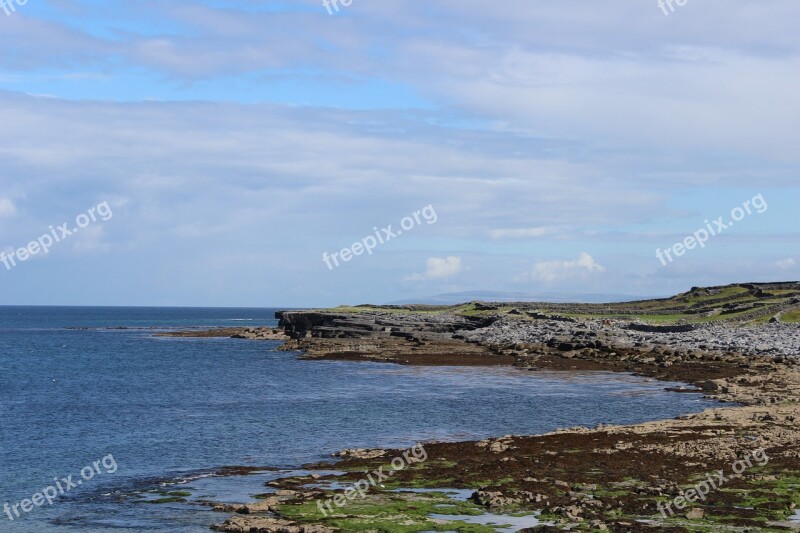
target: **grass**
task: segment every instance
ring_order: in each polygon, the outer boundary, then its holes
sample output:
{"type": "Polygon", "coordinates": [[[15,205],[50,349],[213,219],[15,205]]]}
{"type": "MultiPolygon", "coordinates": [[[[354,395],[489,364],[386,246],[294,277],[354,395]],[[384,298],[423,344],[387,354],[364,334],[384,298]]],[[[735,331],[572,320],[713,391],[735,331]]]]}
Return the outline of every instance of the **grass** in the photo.
{"type": "Polygon", "coordinates": [[[800,307],[792,310],[788,311],[781,316],[781,321],[789,323],[800,323],[800,307]]]}
{"type": "Polygon", "coordinates": [[[746,288],[738,286],[731,286],[733,287],[728,287],[715,294],[700,294],[696,293],[685,297],[683,297],[683,302],[691,305],[701,303],[706,303],[729,298],[738,295],[747,295],[750,293],[746,288]]]}
{"type": "Polygon", "coordinates": [[[302,523],[318,523],[348,531],[365,531],[370,530],[388,533],[408,533],[422,531],[456,531],[466,533],[494,533],[497,528],[490,526],[469,524],[461,520],[435,520],[430,518],[430,514],[457,516],[455,515],[478,516],[484,514],[483,509],[473,503],[452,500],[443,493],[399,493],[382,492],[368,494],[364,499],[357,498],[348,502],[342,508],[331,504],[335,514],[327,514],[322,511],[316,501],[282,505],[278,509],[280,516],[302,523]]]}

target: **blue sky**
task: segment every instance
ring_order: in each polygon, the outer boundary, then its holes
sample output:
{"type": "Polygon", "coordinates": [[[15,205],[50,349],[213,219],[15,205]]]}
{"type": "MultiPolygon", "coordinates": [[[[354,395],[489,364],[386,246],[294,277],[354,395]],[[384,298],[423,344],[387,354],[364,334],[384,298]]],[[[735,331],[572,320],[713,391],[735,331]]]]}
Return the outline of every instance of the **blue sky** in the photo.
{"type": "Polygon", "coordinates": [[[467,0],[419,3],[357,0],[330,16],[320,1],[119,1],[30,0],[8,16],[0,13],[0,249],[6,256],[104,201],[114,213],[9,269],[0,261],[0,304],[267,306],[315,306],[405,300],[449,292],[485,290],[532,293],[667,295],[695,286],[747,281],[800,279],[798,224],[800,153],[800,40],[795,27],[800,11],[797,1],[691,0],[665,17],[656,0],[615,2],[508,0],[499,5],[467,0]],[[768,206],[663,267],[655,255],[761,193],[768,206]],[[331,270],[322,259],[427,206],[435,208],[436,218],[331,270]]]}

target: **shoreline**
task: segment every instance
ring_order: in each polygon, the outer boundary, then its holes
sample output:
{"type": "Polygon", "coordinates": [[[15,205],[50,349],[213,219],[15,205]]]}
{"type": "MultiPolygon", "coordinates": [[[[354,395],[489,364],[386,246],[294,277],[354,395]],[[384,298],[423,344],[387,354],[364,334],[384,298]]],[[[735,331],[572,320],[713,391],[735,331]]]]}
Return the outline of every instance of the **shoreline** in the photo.
{"type": "MultiPolygon", "coordinates": [[[[510,311],[494,305],[485,315],[469,316],[369,307],[362,309],[277,312],[286,341],[280,350],[301,352],[304,359],[393,362],[399,364],[440,364],[444,361],[512,365],[532,370],[593,370],[626,372],[659,380],[688,383],[711,399],[738,405],[711,408],[697,414],[634,425],[563,429],[541,435],[496,437],[479,441],[424,444],[432,460],[397,473],[385,488],[469,489],[474,493],[462,506],[473,512],[537,512],[545,523],[535,531],[593,530],[634,531],[742,531],[744,527],[765,531],[800,530],[800,523],[787,521],[800,502],[800,433],[794,421],[800,418],[800,375],[795,358],[759,344],[757,353],[697,349],[693,342],[675,343],[676,336],[693,335],[710,345],[698,328],[647,325],[609,318],[581,319],[519,311],[515,305],[510,311]],[[662,511],[704,475],[726,469],[761,449],[770,461],[755,466],[698,500],[662,511]],[[668,335],[667,347],[641,341],[668,335]],[[521,331],[531,331],[533,338],[515,339],[521,331]],[[624,342],[633,330],[634,342],[624,342]]],[[[348,471],[340,477],[285,479],[270,484],[280,492],[264,495],[260,510],[236,515],[213,527],[220,531],[420,531],[442,529],[418,510],[430,508],[429,496],[375,491],[332,516],[321,515],[312,503],[342,493],[338,485],[325,489],[325,482],[356,482],[365,470],[376,468],[401,450],[355,450],[335,462],[306,465],[302,468],[348,471]],[[407,525],[403,530],[391,525],[402,519],[407,525]],[[380,511],[393,509],[391,518],[380,511]]],[[[725,324],[708,329],[720,338],[739,336],[741,329],[725,324]]],[[[770,325],[746,331],[744,335],[774,335],[770,325]]],[[[784,336],[778,344],[794,349],[794,337],[784,336]]],[[[798,328],[785,326],[790,335],[798,328]]],[[[491,531],[466,527],[458,530],[491,531]]]]}

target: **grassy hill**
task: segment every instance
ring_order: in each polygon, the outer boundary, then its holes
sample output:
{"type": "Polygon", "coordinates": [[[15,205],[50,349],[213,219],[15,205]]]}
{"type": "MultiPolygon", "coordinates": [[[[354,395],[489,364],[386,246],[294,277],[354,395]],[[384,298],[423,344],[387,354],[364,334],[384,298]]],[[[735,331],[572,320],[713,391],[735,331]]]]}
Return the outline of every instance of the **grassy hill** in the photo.
{"type": "Polygon", "coordinates": [[[517,302],[492,303],[474,302],[450,306],[418,305],[404,305],[384,306],[366,305],[337,307],[336,311],[352,312],[381,310],[396,313],[450,313],[471,316],[506,314],[522,319],[551,317],[635,319],[660,324],[677,324],[719,321],[753,325],[770,322],[800,323],[800,282],[777,282],[773,283],[746,283],[704,288],[696,287],[687,292],[668,298],[605,304],[584,304],[517,302]]]}

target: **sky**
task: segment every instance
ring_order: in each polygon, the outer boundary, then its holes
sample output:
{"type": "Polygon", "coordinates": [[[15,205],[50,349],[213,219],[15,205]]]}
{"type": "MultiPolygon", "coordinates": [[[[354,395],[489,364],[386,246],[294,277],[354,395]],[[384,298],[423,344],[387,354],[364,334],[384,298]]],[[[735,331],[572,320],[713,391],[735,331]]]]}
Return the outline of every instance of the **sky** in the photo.
{"type": "Polygon", "coordinates": [[[800,4],[796,1],[695,0],[659,5],[658,0],[579,1],[575,0],[436,1],[360,0],[325,7],[321,1],[229,1],[5,0],[0,20],[0,305],[124,305],[298,307],[387,302],[465,291],[663,296],[700,286],[800,279],[799,219],[800,129],[800,4]]]}

